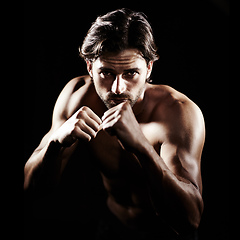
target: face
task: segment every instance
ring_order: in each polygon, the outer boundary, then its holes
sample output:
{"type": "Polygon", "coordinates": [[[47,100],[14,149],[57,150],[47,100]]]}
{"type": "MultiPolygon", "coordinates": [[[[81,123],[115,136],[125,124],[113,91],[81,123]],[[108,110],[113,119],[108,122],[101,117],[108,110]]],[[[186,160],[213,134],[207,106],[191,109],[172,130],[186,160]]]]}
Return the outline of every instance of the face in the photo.
{"type": "Polygon", "coordinates": [[[142,100],[144,96],[146,81],[150,76],[152,70],[153,62],[149,62],[148,66],[146,61],[141,55],[138,50],[132,49],[128,49],[116,54],[111,53],[103,55],[93,62],[87,62],[88,69],[89,73],[93,80],[95,87],[97,93],[101,99],[109,109],[125,101],[129,101],[132,107],[138,102],[142,100]]]}

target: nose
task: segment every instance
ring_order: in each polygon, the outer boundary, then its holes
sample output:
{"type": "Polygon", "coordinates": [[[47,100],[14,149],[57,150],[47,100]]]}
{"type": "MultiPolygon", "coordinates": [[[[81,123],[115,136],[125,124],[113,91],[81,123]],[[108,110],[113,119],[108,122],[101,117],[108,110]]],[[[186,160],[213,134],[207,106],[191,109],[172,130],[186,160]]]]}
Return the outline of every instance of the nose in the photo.
{"type": "Polygon", "coordinates": [[[122,94],[126,89],[126,87],[124,79],[120,76],[116,76],[116,77],[112,85],[112,87],[111,91],[116,94],[122,94]]]}

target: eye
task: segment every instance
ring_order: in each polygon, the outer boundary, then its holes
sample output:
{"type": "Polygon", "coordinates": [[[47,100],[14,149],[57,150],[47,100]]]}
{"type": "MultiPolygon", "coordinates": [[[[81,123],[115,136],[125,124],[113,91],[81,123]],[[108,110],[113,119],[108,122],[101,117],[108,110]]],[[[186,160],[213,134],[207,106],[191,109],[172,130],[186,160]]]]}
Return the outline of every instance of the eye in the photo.
{"type": "Polygon", "coordinates": [[[128,78],[132,78],[138,74],[140,74],[138,72],[133,70],[134,71],[129,71],[124,74],[125,77],[128,78]]]}
{"type": "Polygon", "coordinates": [[[114,76],[115,75],[111,72],[107,71],[102,71],[100,74],[101,78],[109,78],[114,76]]]}

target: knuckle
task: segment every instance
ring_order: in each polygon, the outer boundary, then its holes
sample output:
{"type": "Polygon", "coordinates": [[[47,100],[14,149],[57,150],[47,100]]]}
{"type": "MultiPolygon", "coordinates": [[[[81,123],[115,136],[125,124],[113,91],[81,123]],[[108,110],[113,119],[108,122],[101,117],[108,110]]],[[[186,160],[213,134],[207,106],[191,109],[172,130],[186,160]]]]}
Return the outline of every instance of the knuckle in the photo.
{"type": "Polygon", "coordinates": [[[86,107],[82,107],[79,111],[77,115],[77,118],[83,118],[85,116],[86,112],[86,107]]]}
{"type": "Polygon", "coordinates": [[[83,107],[82,106],[80,110],[82,111],[85,112],[88,110],[88,107],[84,106],[83,107]]]}
{"type": "Polygon", "coordinates": [[[89,143],[90,142],[92,138],[89,134],[87,137],[86,135],[86,139],[89,143]]]}
{"type": "Polygon", "coordinates": [[[93,122],[92,127],[92,128],[94,131],[98,131],[99,129],[99,124],[95,122],[93,122]]]}
{"type": "Polygon", "coordinates": [[[81,110],[80,110],[77,115],[77,118],[82,118],[84,114],[85,113],[81,110]]]}
{"type": "Polygon", "coordinates": [[[97,132],[92,131],[90,134],[91,137],[94,138],[95,138],[97,134],[95,133],[97,132]]]}
{"type": "Polygon", "coordinates": [[[76,120],[75,127],[82,127],[84,123],[84,120],[82,119],[79,119],[77,122],[76,120]]]}

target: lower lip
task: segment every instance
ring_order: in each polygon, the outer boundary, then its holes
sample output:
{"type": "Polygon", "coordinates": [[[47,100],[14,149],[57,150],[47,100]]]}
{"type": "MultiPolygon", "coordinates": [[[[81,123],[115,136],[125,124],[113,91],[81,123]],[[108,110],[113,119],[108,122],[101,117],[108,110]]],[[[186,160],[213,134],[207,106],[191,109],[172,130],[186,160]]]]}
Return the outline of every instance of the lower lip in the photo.
{"type": "Polygon", "coordinates": [[[118,105],[118,104],[128,101],[128,99],[111,99],[111,100],[113,103],[118,105]]]}

